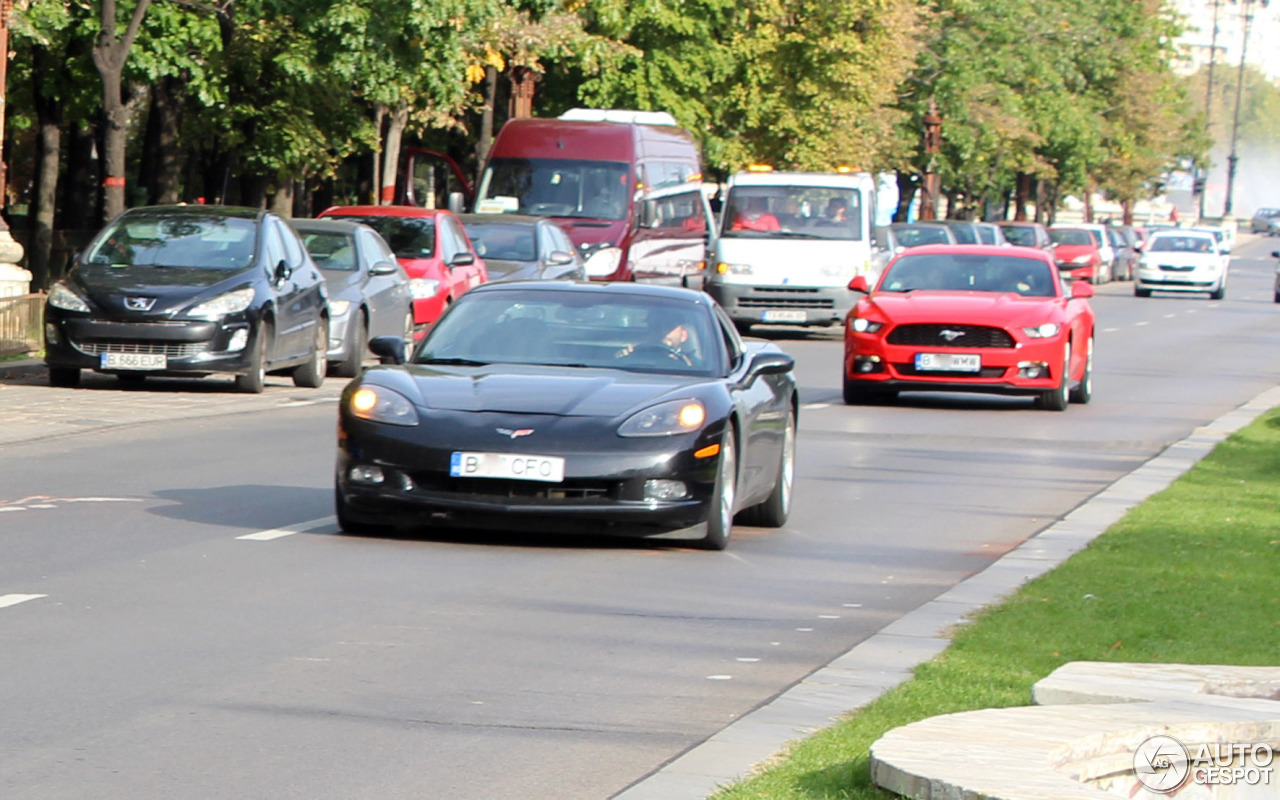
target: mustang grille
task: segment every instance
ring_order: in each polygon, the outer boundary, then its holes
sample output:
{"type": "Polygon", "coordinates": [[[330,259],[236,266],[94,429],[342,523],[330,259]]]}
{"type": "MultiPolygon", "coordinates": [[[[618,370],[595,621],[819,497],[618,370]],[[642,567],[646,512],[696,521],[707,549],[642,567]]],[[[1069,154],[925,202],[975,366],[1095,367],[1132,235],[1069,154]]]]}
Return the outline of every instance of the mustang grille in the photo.
{"type": "Polygon", "coordinates": [[[115,340],[87,340],[71,342],[81,352],[91,355],[100,355],[104,353],[133,354],[162,354],[169,358],[179,359],[192,357],[207,351],[209,347],[209,342],[135,342],[115,340]]]}
{"type": "Polygon", "coordinates": [[[931,324],[909,324],[896,327],[887,338],[888,344],[913,346],[1010,349],[1016,347],[1016,342],[1006,330],[994,327],[969,325],[931,324]],[[958,331],[961,335],[955,336],[958,331]]]}

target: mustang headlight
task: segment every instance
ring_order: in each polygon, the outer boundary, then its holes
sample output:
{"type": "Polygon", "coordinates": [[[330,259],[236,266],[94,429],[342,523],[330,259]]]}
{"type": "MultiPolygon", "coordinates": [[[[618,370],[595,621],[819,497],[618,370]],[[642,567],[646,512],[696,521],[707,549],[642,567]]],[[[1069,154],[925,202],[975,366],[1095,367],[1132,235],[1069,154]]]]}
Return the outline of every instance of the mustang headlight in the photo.
{"type": "Polygon", "coordinates": [[[643,410],[631,416],[618,428],[618,435],[626,437],[664,436],[691,432],[700,428],[706,419],[706,411],[702,403],[696,400],[679,400],[662,403],[643,410]]]}
{"type": "Polygon", "coordinates": [[[252,287],[246,287],[225,294],[200,304],[190,310],[189,315],[210,318],[219,318],[227,315],[241,312],[248,308],[254,299],[255,291],[252,287]]]}
{"type": "Polygon", "coordinates": [[[883,323],[860,317],[852,317],[849,324],[851,329],[856,332],[863,333],[876,333],[883,327],[883,323]]]}
{"type": "Polygon", "coordinates": [[[63,283],[57,283],[51,289],[48,296],[48,303],[52,306],[64,310],[80,312],[89,312],[90,308],[84,300],[63,283]]]}
{"type": "Polygon", "coordinates": [[[1056,335],[1060,329],[1060,325],[1053,323],[1045,323],[1040,325],[1024,327],[1023,330],[1026,335],[1032,338],[1050,338],[1056,335]]]}
{"type": "Polygon", "coordinates": [[[437,293],[439,288],[440,282],[432,279],[418,278],[414,278],[409,281],[411,293],[414,300],[423,300],[433,298],[437,293]]]}
{"type": "Polygon", "coordinates": [[[379,386],[364,386],[355,391],[349,399],[349,408],[353,416],[363,419],[401,426],[414,426],[419,424],[419,418],[413,405],[406,397],[395,391],[379,386]]]}

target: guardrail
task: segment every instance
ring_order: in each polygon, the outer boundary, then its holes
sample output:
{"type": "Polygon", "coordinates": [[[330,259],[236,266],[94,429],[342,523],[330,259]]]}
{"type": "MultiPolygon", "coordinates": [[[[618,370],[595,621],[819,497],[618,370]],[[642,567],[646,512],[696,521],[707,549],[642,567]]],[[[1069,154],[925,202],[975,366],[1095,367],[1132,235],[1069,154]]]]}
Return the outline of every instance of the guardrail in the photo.
{"type": "Polygon", "coordinates": [[[42,345],[43,313],[46,295],[42,293],[35,293],[10,297],[0,297],[0,356],[23,354],[39,350],[42,345]]]}

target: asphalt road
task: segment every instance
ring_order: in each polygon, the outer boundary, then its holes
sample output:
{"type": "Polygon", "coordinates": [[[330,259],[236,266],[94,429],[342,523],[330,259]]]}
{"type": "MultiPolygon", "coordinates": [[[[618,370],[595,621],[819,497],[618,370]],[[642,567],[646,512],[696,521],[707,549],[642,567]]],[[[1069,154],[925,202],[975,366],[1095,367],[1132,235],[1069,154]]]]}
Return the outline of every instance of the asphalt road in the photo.
{"type": "Polygon", "coordinates": [[[902,615],[941,593],[1191,431],[1280,382],[1280,306],[1272,303],[1270,241],[1249,239],[1239,247],[1226,300],[1168,296],[1134,299],[1129,283],[1100,287],[1095,401],[1058,413],[1035,410],[1025,399],[955,395],[906,395],[894,405],[847,408],[839,400],[840,344],[836,333],[770,333],[797,358],[802,403],[796,513],[783,531],[738,528],[728,552],[709,553],[628,541],[528,538],[515,533],[378,539],[338,536],[330,515],[335,400],[341,381],[310,392],[277,381],[258,397],[232,394],[229,381],[158,381],[124,392],[109,378],[89,378],[80,390],[48,389],[33,375],[0,379],[0,718],[0,796],[6,800],[213,798],[608,798],[902,615]]]}

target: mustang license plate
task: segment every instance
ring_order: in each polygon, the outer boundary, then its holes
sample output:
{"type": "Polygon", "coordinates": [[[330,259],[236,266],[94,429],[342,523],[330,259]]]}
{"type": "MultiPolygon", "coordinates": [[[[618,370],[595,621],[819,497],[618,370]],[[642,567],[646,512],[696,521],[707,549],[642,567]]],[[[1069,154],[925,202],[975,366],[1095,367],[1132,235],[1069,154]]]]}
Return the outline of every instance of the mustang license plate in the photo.
{"type": "Polygon", "coordinates": [[[804,322],[808,319],[805,311],[791,310],[765,310],[762,315],[762,322],[804,322]]]}
{"type": "Polygon", "coordinates": [[[943,371],[966,372],[979,372],[981,368],[981,356],[976,354],[947,354],[917,353],[915,357],[915,366],[918,371],[943,371]]]}
{"type": "Polygon", "coordinates": [[[522,454],[465,452],[453,452],[451,456],[450,475],[456,477],[492,478],[554,482],[561,482],[564,477],[564,458],[522,454]]]}
{"type": "Polygon", "coordinates": [[[100,354],[100,369],[142,370],[162,370],[167,368],[167,357],[163,354],[117,353],[108,352],[100,354]]]}

